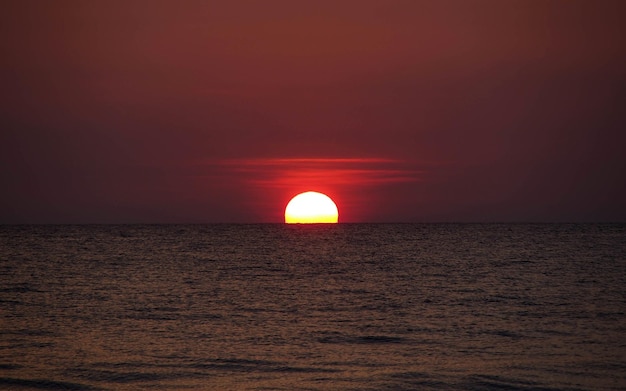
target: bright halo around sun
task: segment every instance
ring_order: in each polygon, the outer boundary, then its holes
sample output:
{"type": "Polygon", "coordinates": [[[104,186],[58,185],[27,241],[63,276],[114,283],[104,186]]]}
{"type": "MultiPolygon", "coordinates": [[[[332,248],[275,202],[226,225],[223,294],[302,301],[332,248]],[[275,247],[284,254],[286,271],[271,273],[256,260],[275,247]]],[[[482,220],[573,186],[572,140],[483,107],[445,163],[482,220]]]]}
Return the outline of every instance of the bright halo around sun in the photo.
{"type": "Polygon", "coordinates": [[[287,204],[285,211],[285,223],[292,224],[330,223],[338,223],[338,210],[336,205],[331,198],[324,194],[312,191],[308,191],[297,195],[287,204]]]}

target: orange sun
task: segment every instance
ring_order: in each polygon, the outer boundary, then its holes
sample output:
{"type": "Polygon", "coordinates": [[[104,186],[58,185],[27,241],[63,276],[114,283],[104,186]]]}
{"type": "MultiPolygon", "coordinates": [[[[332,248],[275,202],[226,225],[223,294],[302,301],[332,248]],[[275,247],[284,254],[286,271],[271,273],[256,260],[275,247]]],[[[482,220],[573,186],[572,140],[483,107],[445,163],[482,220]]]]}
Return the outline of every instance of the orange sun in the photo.
{"type": "Polygon", "coordinates": [[[338,223],[338,210],[336,205],[331,198],[324,194],[317,192],[309,191],[296,195],[287,205],[285,211],[285,223],[291,224],[298,223],[304,224],[313,223],[338,223]]]}

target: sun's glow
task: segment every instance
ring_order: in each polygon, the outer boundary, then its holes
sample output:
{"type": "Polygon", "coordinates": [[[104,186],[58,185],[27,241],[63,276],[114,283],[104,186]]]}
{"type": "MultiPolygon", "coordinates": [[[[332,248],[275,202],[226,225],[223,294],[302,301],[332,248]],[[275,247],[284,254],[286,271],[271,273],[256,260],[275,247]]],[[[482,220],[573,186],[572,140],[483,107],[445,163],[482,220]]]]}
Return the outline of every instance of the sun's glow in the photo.
{"type": "Polygon", "coordinates": [[[338,223],[338,210],[336,205],[331,198],[324,194],[317,192],[309,191],[296,195],[287,205],[285,211],[285,223],[291,224],[330,223],[338,223]]]}

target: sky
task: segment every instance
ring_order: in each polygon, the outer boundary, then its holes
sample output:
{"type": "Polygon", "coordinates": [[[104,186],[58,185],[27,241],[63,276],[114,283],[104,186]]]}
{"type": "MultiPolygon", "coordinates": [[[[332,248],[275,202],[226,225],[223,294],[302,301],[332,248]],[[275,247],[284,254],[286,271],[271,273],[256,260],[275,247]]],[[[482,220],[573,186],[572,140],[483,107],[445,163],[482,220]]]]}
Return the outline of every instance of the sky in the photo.
{"type": "Polygon", "coordinates": [[[626,26],[624,1],[530,0],[473,0],[193,1],[132,0],[126,1],[4,0],[0,6],[0,223],[281,223],[288,199],[308,189],[326,193],[337,203],[341,222],[626,222],[626,26]]]}

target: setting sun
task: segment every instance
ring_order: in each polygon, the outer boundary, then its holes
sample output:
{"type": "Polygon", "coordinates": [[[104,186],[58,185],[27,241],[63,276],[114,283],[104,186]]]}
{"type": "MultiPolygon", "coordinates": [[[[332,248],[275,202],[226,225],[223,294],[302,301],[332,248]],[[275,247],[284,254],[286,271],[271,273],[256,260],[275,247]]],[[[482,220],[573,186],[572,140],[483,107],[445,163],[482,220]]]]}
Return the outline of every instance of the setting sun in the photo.
{"type": "Polygon", "coordinates": [[[336,205],[331,198],[324,194],[317,192],[309,191],[296,195],[287,205],[285,211],[285,223],[293,224],[302,223],[300,224],[319,223],[338,223],[338,210],[336,205]]]}

